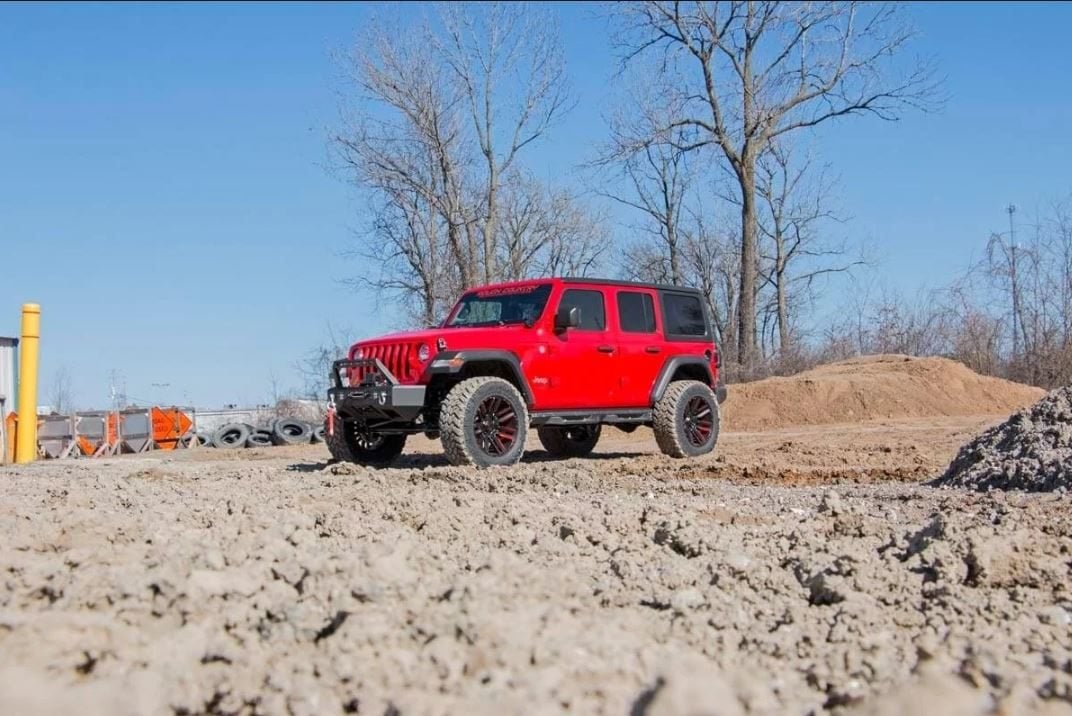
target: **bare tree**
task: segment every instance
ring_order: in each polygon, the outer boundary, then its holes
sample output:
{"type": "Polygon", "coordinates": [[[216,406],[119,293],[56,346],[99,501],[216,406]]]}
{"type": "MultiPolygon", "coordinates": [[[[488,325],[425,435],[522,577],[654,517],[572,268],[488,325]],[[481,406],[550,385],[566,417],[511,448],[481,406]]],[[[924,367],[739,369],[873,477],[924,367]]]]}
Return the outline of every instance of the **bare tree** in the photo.
{"type": "Polygon", "coordinates": [[[1010,230],[1007,234],[997,233],[992,234],[986,248],[986,270],[999,287],[999,290],[1007,294],[1011,307],[1009,316],[1011,320],[1012,356],[1015,360],[1021,353],[1021,341],[1024,350],[1028,350],[1028,338],[1023,306],[1025,262],[1037,260],[1030,248],[1018,245],[1015,233],[1014,220],[1015,207],[1010,205],[1007,210],[1009,214],[1010,230]]]}
{"type": "Polygon", "coordinates": [[[1053,287],[1060,304],[1059,308],[1061,337],[1063,344],[1072,345],[1072,199],[1053,203],[1046,227],[1052,235],[1050,253],[1055,269],[1053,287]]]}
{"type": "Polygon", "coordinates": [[[977,372],[987,375],[999,375],[1002,370],[1002,323],[978,304],[966,277],[954,282],[946,293],[944,311],[947,316],[946,326],[949,332],[949,355],[977,372]]]}
{"type": "Polygon", "coordinates": [[[499,221],[499,196],[503,179],[513,167],[520,151],[540,138],[567,108],[569,98],[564,66],[554,17],[539,7],[515,3],[495,3],[480,5],[450,4],[443,18],[448,41],[439,43],[443,57],[453,71],[468,109],[483,165],[482,198],[483,281],[489,283],[498,279],[495,242],[499,221]]]}
{"type": "Polygon", "coordinates": [[[532,177],[515,172],[505,184],[501,193],[500,219],[496,244],[500,255],[497,261],[499,279],[514,280],[539,276],[586,275],[604,252],[610,240],[605,219],[584,205],[578,197],[567,190],[548,187],[532,177]]]}
{"type": "Polygon", "coordinates": [[[625,158],[622,163],[622,173],[627,181],[628,190],[603,192],[605,196],[645,214],[649,220],[640,225],[640,231],[654,237],[665,249],[668,266],[667,282],[678,284],[682,283],[683,275],[681,257],[679,224],[683,210],[684,195],[688,185],[688,179],[685,175],[684,155],[669,144],[650,142],[637,152],[625,158]]]}
{"type": "Polygon", "coordinates": [[[717,333],[724,363],[731,376],[737,379],[736,370],[737,365],[735,332],[737,323],[738,297],[736,286],[740,271],[740,257],[736,240],[731,231],[717,229],[701,211],[689,211],[690,220],[684,232],[683,249],[684,271],[691,284],[701,290],[706,299],[708,308],[717,333]]]}
{"type": "Polygon", "coordinates": [[[623,247],[620,264],[621,273],[625,279],[651,283],[670,283],[672,274],[671,268],[665,251],[659,246],[647,241],[640,240],[629,244],[623,247]]]}
{"type": "Polygon", "coordinates": [[[465,168],[467,161],[460,100],[451,75],[427,43],[428,28],[422,33],[402,33],[375,24],[348,63],[352,78],[361,94],[359,104],[348,113],[345,127],[332,141],[346,176],[368,196],[373,218],[362,242],[353,253],[377,267],[379,275],[359,274],[353,282],[419,303],[418,314],[424,322],[434,321],[444,299],[458,286],[474,283],[479,256],[467,198],[465,168]]]}
{"type": "Polygon", "coordinates": [[[1007,377],[1047,387],[1065,384],[1072,380],[1072,335],[1068,332],[1072,322],[1072,223],[1067,202],[1057,202],[1051,206],[1047,214],[1038,216],[1031,225],[1018,229],[1013,222],[1015,208],[1009,206],[1010,225],[1008,233],[995,233],[990,237],[984,259],[968,271],[976,286],[976,302],[997,324],[1006,342],[1002,349],[1005,359],[1004,373],[1007,377]]]}
{"type": "Polygon", "coordinates": [[[58,414],[67,414],[73,410],[73,392],[71,376],[66,366],[61,364],[53,374],[49,392],[49,400],[52,410],[58,414]]]}
{"type": "Polygon", "coordinates": [[[618,266],[625,278],[648,282],[688,285],[698,288],[705,296],[708,310],[714,324],[727,369],[734,374],[737,301],[736,286],[740,271],[739,254],[729,231],[715,229],[708,214],[710,210],[696,190],[696,176],[685,169],[682,153],[667,144],[648,144],[638,152],[618,154],[621,171],[629,180],[626,186],[602,193],[624,205],[637,209],[643,218],[635,228],[639,237],[625,246],[618,266]]]}
{"type": "MultiPolygon", "coordinates": [[[[681,224],[685,219],[685,201],[688,191],[698,178],[686,162],[686,154],[672,142],[660,136],[663,128],[672,120],[665,113],[665,104],[653,90],[656,85],[651,79],[651,73],[638,72],[632,79],[632,88],[618,104],[632,111],[620,111],[611,121],[611,139],[604,148],[602,156],[591,165],[605,171],[599,180],[604,187],[599,194],[637,212],[641,219],[633,227],[638,234],[651,238],[659,248],[657,252],[665,257],[668,269],[660,280],[680,285],[684,279],[681,256],[681,224]]],[[[633,252],[647,250],[638,245],[633,252]]]]}
{"type": "Polygon", "coordinates": [[[359,95],[346,114],[344,127],[333,139],[342,172],[362,191],[371,219],[352,253],[372,266],[352,282],[405,300],[416,322],[435,324],[463,288],[513,277],[550,264],[564,267],[593,260],[591,237],[578,247],[565,242],[573,228],[551,216],[522,222],[539,230],[516,231],[518,224],[503,229],[504,216],[528,201],[526,211],[565,211],[564,218],[577,219],[578,201],[532,181],[521,163],[523,152],[545,134],[569,104],[564,69],[553,21],[541,8],[527,5],[449,5],[436,28],[426,22],[416,30],[372,24],[346,64],[359,95]]]}
{"type": "Polygon", "coordinates": [[[619,5],[622,22],[621,40],[627,62],[647,52],[659,52],[663,86],[673,92],[672,119],[661,130],[662,137],[684,151],[714,146],[728,163],[740,192],[741,262],[737,342],[740,361],[751,368],[757,353],[758,233],[756,168],[759,159],[774,139],[840,117],[865,114],[894,120],[905,107],[926,107],[935,94],[931,68],[921,63],[903,76],[889,71],[888,62],[904,48],[913,34],[896,5],[855,3],[744,2],[688,2],[652,1],[619,5]]]}
{"type": "Polygon", "coordinates": [[[845,241],[835,242],[824,237],[824,230],[842,220],[831,207],[832,183],[824,167],[815,172],[810,156],[797,157],[787,141],[774,141],[759,160],[757,168],[757,193],[760,202],[759,225],[762,240],[760,246],[760,275],[764,285],[772,291],[771,324],[777,329],[779,353],[785,354],[793,349],[794,329],[790,308],[791,304],[814,298],[813,291],[818,281],[833,274],[844,273],[865,263],[862,258],[850,256],[845,241]]]}
{"type": "Polygon", "coordinates": [[[304,383],[303,396],[308,399],[324,401],[330,379],[330,371],[334,361],[346,356],[350,343],[347,336],[352,334],[351,330],[341,328],[329,322],[325,326],[324,336],[320,344],[309,350],[294,366],[304,383]]]}

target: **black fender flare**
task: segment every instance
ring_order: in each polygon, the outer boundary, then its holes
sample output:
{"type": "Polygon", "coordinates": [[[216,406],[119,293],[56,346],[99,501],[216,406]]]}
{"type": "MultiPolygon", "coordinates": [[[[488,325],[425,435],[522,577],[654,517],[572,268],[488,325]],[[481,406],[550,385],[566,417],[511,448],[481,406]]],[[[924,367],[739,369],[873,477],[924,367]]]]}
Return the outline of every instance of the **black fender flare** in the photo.
{"type": "Polygon", "coordinates": [[[523,397],[528,405],[533,405],[533,395],[517,355],[507,350],[486,350],[439,351],[433,358],[426,371],[424,383],[428,383],[433,375],[452,375],[461,372],[467,364],[478,362],[493,362],[502,364],[510,371],[520,387],[523,397]]]}
{"type": "Polygon", "coordinates": [[[650,398],[652,406],[662,397],[669,385],[674,374],[679,367],[696,365],[702,369],[706,377],[706,383],[714,389],[714,383],[709,363],[705,358],[698,356],[672,356],[666,360],[653,386],[650,398]]]}

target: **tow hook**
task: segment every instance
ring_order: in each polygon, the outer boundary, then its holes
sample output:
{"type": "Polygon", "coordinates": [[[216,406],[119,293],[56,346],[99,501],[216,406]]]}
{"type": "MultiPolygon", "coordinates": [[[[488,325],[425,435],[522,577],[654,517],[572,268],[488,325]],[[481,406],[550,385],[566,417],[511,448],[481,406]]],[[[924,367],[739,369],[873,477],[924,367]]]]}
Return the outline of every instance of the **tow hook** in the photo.
{"type": "Polygon", "coordinates": [[[333,400],[328,406],[326,417],[326,432],[328,436],[334,436],[335,418],[335,406],[333,400]]]}

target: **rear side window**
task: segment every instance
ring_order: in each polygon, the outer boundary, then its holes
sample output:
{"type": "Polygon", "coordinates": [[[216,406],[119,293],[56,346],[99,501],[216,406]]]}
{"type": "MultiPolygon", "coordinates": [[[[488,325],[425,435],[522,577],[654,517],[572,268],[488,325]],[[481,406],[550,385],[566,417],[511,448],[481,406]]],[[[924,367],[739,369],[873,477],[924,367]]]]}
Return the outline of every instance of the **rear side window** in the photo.
{"type": "Polygon", "coordinates": [[[574,307],[578,308],[580,313],[580,321],[579,330],[589,330],[602,331],[606,329],[605,306],[602,291],[575,289],[571,289],[564,292],[560,304],[559,310],[567,309],[574,307]]]}
{"type": "Polygon", "coordinates": [[[651,295],[647,293],[620,291],[617,295],[617,303],[620,328],[623,332],[638,333],[653,333],[656,329],[656,324],[654,310],[654,303],[651,295]]]}
{"type": "Polygon", "coordinates": [[[707,335],[705,316],[702,304],[698,296],[686,294],[662,293],[665,329],[667,335],[703,337],[707,335]]]}

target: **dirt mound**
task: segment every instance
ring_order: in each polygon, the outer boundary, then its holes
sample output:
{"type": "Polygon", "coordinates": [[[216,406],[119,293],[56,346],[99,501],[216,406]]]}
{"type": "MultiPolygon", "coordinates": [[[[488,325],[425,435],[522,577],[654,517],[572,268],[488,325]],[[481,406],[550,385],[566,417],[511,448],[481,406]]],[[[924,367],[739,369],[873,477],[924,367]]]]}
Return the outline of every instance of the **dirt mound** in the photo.
{"type": "Polygon", "coordinates": [[[936,481],[936,485],[965,487],[984,491],[992,489],[1013,489],[1033,491],[1051,491],[1059,488],[1072,489],[1072,386],[1054,390],[1037,403],[1016,413],[1003,423],[990,429],[963,446],[944,474],[936,481]]]}
{"type": "Polygon", "coordinates": [[[1040,389],[978,374],[958,362],[941,358],[917,358],[900,355],[878,355],[857,358],[818,367],[791,377],[775,378],[731,386],[728,400],[723,406],[724,424],[728,430],[751,431],[795,426],[844,423],[883,419],[1006,414],[1031,404],[1045,393],[1040,389]]]}

